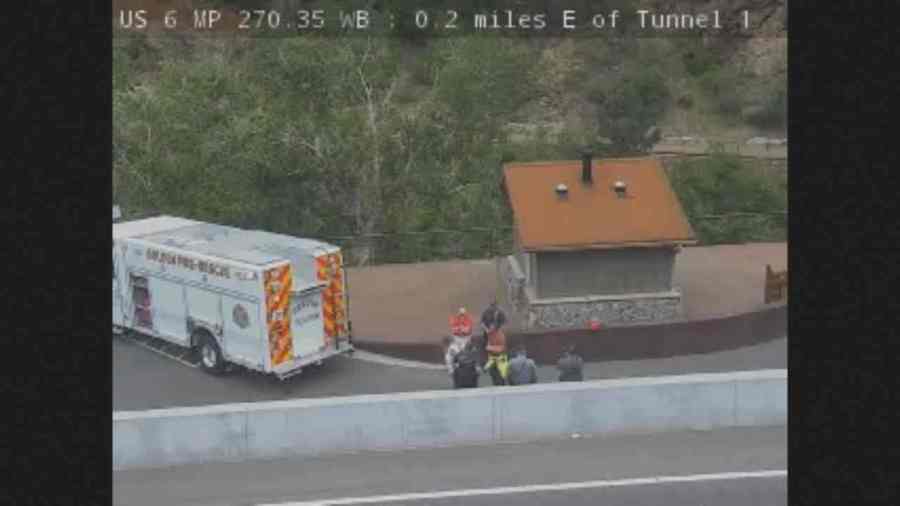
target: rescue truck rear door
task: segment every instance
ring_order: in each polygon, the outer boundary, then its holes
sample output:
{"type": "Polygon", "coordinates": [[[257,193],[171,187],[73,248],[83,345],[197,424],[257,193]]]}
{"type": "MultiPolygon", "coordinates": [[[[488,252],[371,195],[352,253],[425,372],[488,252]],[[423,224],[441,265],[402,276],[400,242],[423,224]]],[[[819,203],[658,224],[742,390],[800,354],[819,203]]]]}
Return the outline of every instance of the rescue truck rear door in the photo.
{"type": "Polygon", "coordinates": [[[293,339],[293,358],[299,359],[322,350],[325,345],[325,332],[323,323],[321,287],[317,286],[299,291],[292,291],[291,296],[291,327],[293,339]]]}

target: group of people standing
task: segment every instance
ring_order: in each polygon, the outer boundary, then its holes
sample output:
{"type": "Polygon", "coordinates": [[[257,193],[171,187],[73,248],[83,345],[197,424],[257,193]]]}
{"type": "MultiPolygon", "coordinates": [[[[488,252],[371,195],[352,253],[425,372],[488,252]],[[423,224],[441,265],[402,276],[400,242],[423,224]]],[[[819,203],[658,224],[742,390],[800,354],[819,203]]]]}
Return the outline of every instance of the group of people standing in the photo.
{"type": "MultiPolygon", "coordinates": [[[[480,374],[485,373],[489,375],[494,385],[521,385],[538,383],[536,362],[528,357],[524,346],[520,344],[513,348],[511,359],[503,327],[507,321],[506,315],[494,300],[482,314],[480,322],[480,336],[476,338],[473,334],[473,321],[465,308],[460,308],[456,314],[450,317],[451,336],[445,338],[445,363],[453,381],[454,388],[477,388],[480,374]]],[[[583,360],[575,352],[574,345],[569,345],[564,351],[557,365],[560,372],[559,381],[583,381],[583,360]]]]}

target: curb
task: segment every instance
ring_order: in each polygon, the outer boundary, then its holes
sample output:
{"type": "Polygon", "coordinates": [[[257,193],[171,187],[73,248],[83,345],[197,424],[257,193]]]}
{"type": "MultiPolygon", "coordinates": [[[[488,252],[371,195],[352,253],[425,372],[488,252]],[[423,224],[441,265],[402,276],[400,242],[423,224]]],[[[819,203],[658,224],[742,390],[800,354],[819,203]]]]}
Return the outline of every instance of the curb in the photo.
{"type": "Polygon", "coordinates": [[[370,352],[357,348],[349,358],[383,365],[404,367],[423,370],[436,370],[445,371],[444,365],[411,360],[407,360],[370,352]]]}

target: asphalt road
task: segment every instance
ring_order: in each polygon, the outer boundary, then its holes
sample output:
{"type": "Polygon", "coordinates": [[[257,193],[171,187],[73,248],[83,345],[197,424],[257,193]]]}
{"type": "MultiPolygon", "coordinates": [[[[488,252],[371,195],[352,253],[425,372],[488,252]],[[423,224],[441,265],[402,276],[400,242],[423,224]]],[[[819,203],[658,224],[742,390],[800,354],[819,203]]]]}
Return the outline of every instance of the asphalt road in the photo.
{"type": "Polygon", "coordinates": [[[514,504],[529,506],[557,504],[651,505],[684,506],[741,506],[786,504],[787,434],[786,427],[773,427],[573,439],[389,452],[368,452],[306,459],[196,465],[150,470],[113,472],[114,504],[124,506],[175,504],[186,506],[248,506],[265,505],[294,506],[317,504],[489,505],[514,504]]]}
{"type": "MultiPolygon", "coordinates": [[[[189,367],[141,347],[127,339],[113,338],[113,409],[119,411],[243,402],[252,402],[298,398],[326,397],[444,389],[450,388],[450,381],[446,371],[374,362],[357,357],[337,357],[283,382],[272,377],[241,369],[221,377],[210,376],[199,369],[189,367]]],[[[751,347],[716,353],[646,360],[590,363],[585,366],[585,379],[597,379],[782,368],[787,368],[787,339],[779,339],[751,347]]],[[[551,367],[539,367],[539,382],[556,382],[557,372],[551,367]]],[[[482,376],[480,384],[487,385],[490,379],[482,376]]]]}

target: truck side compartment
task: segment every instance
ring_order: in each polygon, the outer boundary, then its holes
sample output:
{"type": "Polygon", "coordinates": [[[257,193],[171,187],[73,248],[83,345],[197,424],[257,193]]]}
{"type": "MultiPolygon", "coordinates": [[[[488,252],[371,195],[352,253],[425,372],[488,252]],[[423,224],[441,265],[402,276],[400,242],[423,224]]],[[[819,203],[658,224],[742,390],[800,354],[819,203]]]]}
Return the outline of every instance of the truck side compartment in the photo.
{"type": "MultiPolygon", "coordinates": [[[[186,309],[185,318],[182,325],[190,335],[196,338],[198,331],[204,330],[221,342],[223,336],[224,324],[222,314],[222,295],[211,291],[187,286],[186,291],[187,296],[182,307],[186,309]]],[[[194,345],[199,344],[192,340],[189,344],[194,345]]]]}
{"type": "Polygon", "coordinates": [[[165,336],[177,344],[184,346],[190,346],[190,335],[185,324],[187,316],[185,302],[186,291],[183,283],[173,280],[151,276],[147,276],[152,303],[151,309],[153,313],[154,330],[161,335],[165,336]]]}

